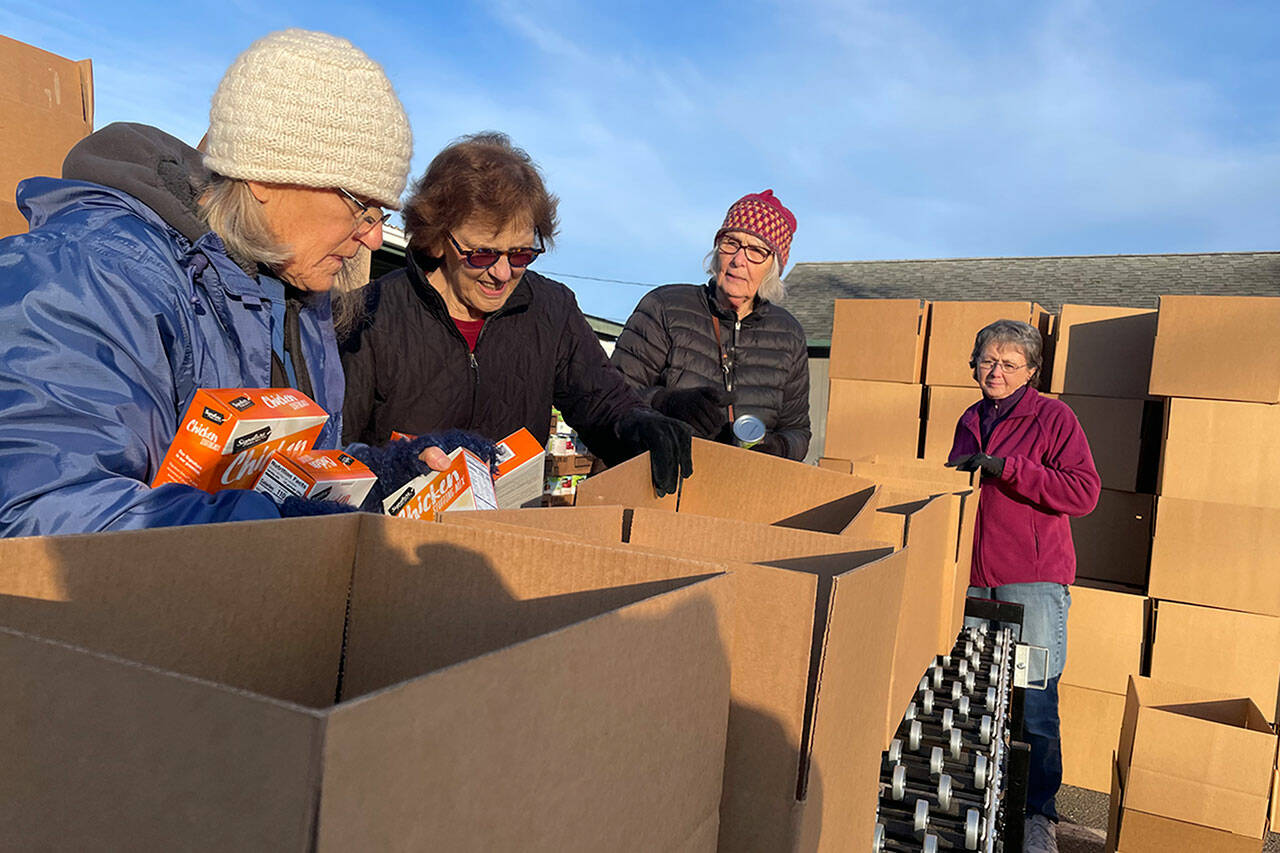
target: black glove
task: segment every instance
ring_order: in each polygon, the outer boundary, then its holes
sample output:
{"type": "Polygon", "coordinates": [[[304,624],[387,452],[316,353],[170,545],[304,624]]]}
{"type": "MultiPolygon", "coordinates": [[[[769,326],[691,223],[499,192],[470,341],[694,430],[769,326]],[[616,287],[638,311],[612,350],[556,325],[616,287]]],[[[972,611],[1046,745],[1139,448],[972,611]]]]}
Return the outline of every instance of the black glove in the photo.
{"type": "Polygon", "coordinates": [[[708,438],[714,437],[728,421],[727,407],[735,401],[735,395],[721,387],[703,386],[694,388],[678,389],[661,389],[654,394],[651,406],[661,413],[691,425],[698,436],[708,438]]]}
{"type": "Polygon", "coordinates": [[[781,436],[776,433],[766,433],[766,435],[757,443],[749,449],[775,456],[786,458],[787,446],[785,441],[781,436]]]}
{"type": "Polygon", "coordinates": [[[953,467],[960,471],[967,472],[981,471],[984,477],[999,478],[1003,471],[1006,459],[979,452],[959,459],[953,462],[946,463],[946,467],[953,467]]]}
{"type": "Polygon", "coordinates": [[[279,506],[281,517],[286,518],[339,514],[359,511],[357,507],[332,501],[322,500],[315,500],[289,495],[279,506]]]}
{"type": "Polygon", "coordinates": [[[617,434],[632,456],[648,451],[650,455],[652,484],[658,497],[675,493],[682,478],[690,476],[692,472],[691,447],[692,430],[682,421],[667,417],[647,408],[636,408],[624,415],[617,424],[617,434]]]}

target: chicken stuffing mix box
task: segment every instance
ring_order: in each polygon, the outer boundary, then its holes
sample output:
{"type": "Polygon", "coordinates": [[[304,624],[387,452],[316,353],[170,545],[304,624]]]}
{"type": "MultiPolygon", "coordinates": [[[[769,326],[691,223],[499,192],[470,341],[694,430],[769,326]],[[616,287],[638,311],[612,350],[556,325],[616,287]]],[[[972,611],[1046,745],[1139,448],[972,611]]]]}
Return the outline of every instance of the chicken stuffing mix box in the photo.
{"type": "Polygon", "coordinates": [[[271,456],[253,488],[266,494],[279,503],[292,496],[314,500],[328,501],[359,507],[376,481],[376,477],[368,467],[350,455],[340,450],[320,450],[292,451],[280,450],[271,456]]]}
{"type": "Polygon", "coordinates": [[[252,488],[274,452],[284,449],[300,452],[311,449],[328,417],[325,411],[305,395],[293,389],[200,389],[195,394],[180,422],[178,432],[168,450],[151,485],[180,483],[211,492],[226,488],[252,488]]]}
{"type": "Polygon", "coordinates": [[[730,583],[723,564],[504,531],[354,515],[0,541],[0,756],[0,820],[6,849],[115,849],[241,851],[477,850],[715,850],[729,705],[730,583]]]}
{"type": "Polygon", "coordinates": [[[414,519],[433,520],[438,513],[448,509],[497,509],[493,476],[489,465],[469,450],[459,447],[449,454],[450,465],[443,470],[416,477],[384,499],[383,510],[388,515],[414,519]]]}

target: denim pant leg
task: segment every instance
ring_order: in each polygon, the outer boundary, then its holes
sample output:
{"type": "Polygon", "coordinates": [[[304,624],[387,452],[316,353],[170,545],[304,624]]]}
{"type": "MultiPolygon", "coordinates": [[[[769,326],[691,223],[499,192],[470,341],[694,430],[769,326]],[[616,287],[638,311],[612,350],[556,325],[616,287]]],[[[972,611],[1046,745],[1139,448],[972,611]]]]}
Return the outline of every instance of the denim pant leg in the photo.
{"type": "Polygon", "coordinates": [[[1025,690],[1024,717],[1024,735],[1031,748],[1027,808],[1029,814],[1042,814],[1057,822],[1055,797],[1062,779],[1060,728],[1058,709],[1058,681],[1065,663],[1067,614],[1070,606],[1069,587],[1054,583],[1037,582],[1006,585],[992,588],[970,588],[970,594],[1002,601],[1021,603],[1024,608],[1022,642],[1049,649],[1049,672],[1041,672],[1036,665],[1028,674],[1032,681],[1046,676],[1050,681],[1044,691],[1030,689],[1025,690]]]}

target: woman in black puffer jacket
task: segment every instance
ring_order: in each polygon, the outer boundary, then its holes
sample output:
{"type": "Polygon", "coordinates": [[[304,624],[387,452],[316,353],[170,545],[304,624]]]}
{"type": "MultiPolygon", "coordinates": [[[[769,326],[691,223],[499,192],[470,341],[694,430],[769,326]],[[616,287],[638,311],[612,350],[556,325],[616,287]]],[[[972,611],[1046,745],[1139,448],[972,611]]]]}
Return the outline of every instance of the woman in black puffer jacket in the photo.
{"type": "Polygon", "coordinates": [[[809,414],[809,377],[805,336],[797,319],[775,303],[784,293],[781,278],[796,225],[794,216],[769,191],[745,196],[730,208],[707,260],[711,279],[706,285],[676,284],[655,288],[640,301],[616,343],[612,361],[655,409],[691,425],[699,437],[732,442],[731,421],[745,414],[759,416],[768,431],[754,449],[798,461],[805,457],[811,436],[809,414]]]}

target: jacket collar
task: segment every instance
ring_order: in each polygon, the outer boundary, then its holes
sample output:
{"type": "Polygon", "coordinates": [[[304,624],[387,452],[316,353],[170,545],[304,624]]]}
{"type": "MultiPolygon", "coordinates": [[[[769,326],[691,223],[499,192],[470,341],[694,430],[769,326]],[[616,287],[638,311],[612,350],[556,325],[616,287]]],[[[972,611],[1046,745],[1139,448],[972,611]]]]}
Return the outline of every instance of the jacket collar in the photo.
{"type": "MultiPolygon", "coordinates": [[[[1005,422],[1035,416],[1043,404],[1044,399],[1034,387],[1027,387],[1026,391],[1013,408],[1001,421],[1005,422]]],[[[976,435],[980,435],[979,418],[979,404],[974,404],[965,411],[961,418],[961,423],[976,435]]]]}
{"type": "MultiPolygon", "coordinates": [[[[723,308],[717,300],[715,279],[710,278],[704,289],[709,311],[723,322],[734,323],[739,320],[736,314],[723,308]]],[[[773,304],[757,295],[751,312],[740,321],[744,324],[750,326],[762,321],[772,309],[773,304]]]]}

